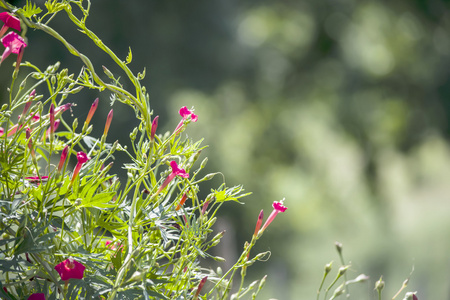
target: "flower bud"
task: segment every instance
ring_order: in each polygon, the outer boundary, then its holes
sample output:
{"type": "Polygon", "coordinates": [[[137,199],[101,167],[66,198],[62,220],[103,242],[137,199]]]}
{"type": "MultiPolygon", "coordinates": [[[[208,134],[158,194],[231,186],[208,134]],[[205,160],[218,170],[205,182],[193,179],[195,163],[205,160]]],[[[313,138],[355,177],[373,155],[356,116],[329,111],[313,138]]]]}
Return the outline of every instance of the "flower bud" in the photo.
{"type": "Polygon", "coordinates": [[[385,283],[382,279],[382,277],[380,277],[380,278],[375,284],[375,288],[378,292],[378,294],[379,292],[380,294],[383,289],[385,285],[385,283]]]}
{"type": "Polygon", "coordinates": [[[338,272],[339,276],[340,276],[344,275],[348,268],[349,268],[348,264],[347,266],[344,266],[340,267],[338,272]]]}
{"type": "Polygon", "coordinates": [[[332,262],[329,263],[325,265],[325,270],[324,270],[327,275],[332,269],[332,262]]]}

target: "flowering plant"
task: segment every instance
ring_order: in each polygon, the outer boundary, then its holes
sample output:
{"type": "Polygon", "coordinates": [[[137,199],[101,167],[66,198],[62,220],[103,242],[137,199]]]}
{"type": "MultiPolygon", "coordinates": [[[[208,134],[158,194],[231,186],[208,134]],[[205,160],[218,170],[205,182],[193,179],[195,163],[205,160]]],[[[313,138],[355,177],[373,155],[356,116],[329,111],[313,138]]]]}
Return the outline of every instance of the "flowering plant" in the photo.
{"type": "Polygon", "coordinates": [[[223,183],[203,199],[199,195],[201,184],[213,178],[217,173],[201,175],[208,159],[197,163],[204,146],[185,137],[182,133],[190,123],[202,119],[191,110],[183,106],[179,112],[181,120],[172,133],[162,134],[157,132],[158,116],[154,116],[145,87],[140,84],[146,72],[135,75],[128,66],[132,59],[131,50],[124,62],[85,25],[91,3],[80,0],[49,0],[45,2],[45,11],[30,2],[21,8],[14,7],[2,0],[0,5],[5,11],[0,13],[0,19],[4,24],[1,30],[3,49],[1,60],[3,69],[7,57],[12,54],[17,55],[11,83],[9,102],[1,106],[0,123],[0,235],[0,298],[5,299],[213,299],[240,298],[248,294],[254,299],[264,284],[265,277],[246,286],[244,282],[247,267],[267,256],[269,252],[251,255],[250,251],[277,214],[287,209],[281,202],[274,202],[274,210],[261,230],[262,211],[258,219],[255,233],[234,265],[226,272],[202,267],[199,257],[222,261],[207,251],[219,243],[225,232],[213,233],[213,227],[219,209],[226,201],[237,201],[246,195],[241,186],[228,187],[223,183]],[[92,128],[91,121],[100,102],[95,99],[80,130],[77,119],[70,120],[67,110],[76,110],[70,98],[84,87],[110,93],[113,104],[118,101],[133,108],[140,123],[130,134],[132,150],[108,139],[108,133],[113,117],[113,109],[108,115],[102,137],[91,136],[92,128]],[[84,66],[78,76],[71,74],[57,62],[44,70],[28,61],[22,62],[25,47],[33,40],[27,41],[26,34],[29,28],[46,33],[61,42],[68,51],[81,59],[84,66]],[[133,92],[124,88],[117,75],[103,67],[104,75],[98,74],[90,60],[48,24],[57,13],[65,13],[72,23],[102,50],[111,57],[132,84],[133,92]],[[110,171],[116,151],[124,152],[131,161],[123,165],[128,174],[124,183],[110,171]],[[239,270],[241,277],[239,287],[232,289],[235,276],[239,270]],[[74,6],[82,12],[81,18],[72,13],[74,6]],[[16,112],[20,114],[18,121],[13,117],[16,112]]]}

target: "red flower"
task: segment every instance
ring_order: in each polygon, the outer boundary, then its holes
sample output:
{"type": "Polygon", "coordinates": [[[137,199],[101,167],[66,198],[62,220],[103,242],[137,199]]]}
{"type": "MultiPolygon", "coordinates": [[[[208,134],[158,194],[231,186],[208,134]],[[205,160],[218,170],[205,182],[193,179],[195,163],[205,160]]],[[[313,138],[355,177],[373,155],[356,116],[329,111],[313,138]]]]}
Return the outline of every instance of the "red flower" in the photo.
{"type": "Polygon", "coordinates": [[[15,32],[10,32],[2,38],[1,39],[2,45],[6,48],[3,53],[1,58],[0,63],[7,57],[12,53],[17,54],[19,54],[27,45],[22,37],[15,32]]]}
{"type": "Polygon", "coordinates": [[[85,266],[72,258],[69,258],[54,267],[55,269],[59,274],[62,280],[64,281],[68,280],[72,278],[78,279],[82,279],[84,275],[85,266]]]}

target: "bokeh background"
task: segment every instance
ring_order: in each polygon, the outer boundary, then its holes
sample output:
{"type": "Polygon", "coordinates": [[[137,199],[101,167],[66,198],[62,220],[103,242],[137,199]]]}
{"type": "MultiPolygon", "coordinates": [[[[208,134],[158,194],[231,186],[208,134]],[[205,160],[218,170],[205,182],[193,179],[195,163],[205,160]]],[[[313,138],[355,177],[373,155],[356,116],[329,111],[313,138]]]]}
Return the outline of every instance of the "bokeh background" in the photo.
{"type": "MultiPolygon", "coordinates": [[[[287,212],[278,216],[257,245],[257,251],[272,251],[270,261],[255,264],[249,271],[249,279],[261,278],[266,273],[269,277],[260,299],[315,299],[325,263],[334,260],[334,271],[340,264],[334,245],[335,240],[344,244],[344,258],[351,263],[349,279],[363,273],[370,276],[370,282],[351,288],[352,299],[375,299],[374,284],[382,275],[386,282],[385,297],[390,300],[414,267],[408,289],[418,292],[419,299],[450,299],[450,123],[450,2],[441,0],[360,1],[356,0],[292,0],[276,1],[254,0],[195,0],[173,1],[141,0],[93,0],[88,26],[124,60],[130,46],[133,52],[132,69],[137,73],[145,67],[147,76],[143,81],[147,87],[155,114],[160,116],[160,132],[173,129],[179,121],[178,109],[182,106],[194,107],[200,121],[191,124],[186,132],[193,140],[203,138],[209,147],[201,155],[209,158],[208,171],[222,171],[228,185],[242,184],[252,195],[245,198],[246,205],[228,203],[225,207],[217,229],[227,228],[226,237],[216,253],[226,257],[229,263],[240,253],[244,240],[250,240],[259,211],[263,209],[268,217],[272,201],[286,198],[287,212]]],[[[43,68],[59,60],[73,73],[78,74],[81,63],[59,44],[41,32],[30,30],[24,58],[43,68]]],[[[93,43],[71,28],[62,12],[50,23],[82,52],[90,56],[100,74],[102,64],[117,72],[109,58],[95,49],[93,43]]],[[[100,95],[101,101],[94,130],[100,133],[109,110],[109,95],[84,91],[68,100],[78,103],[72,114],[83,121],[94,98],[100,95]]],[[[114,120],[109,138],[126,144],[130,130],[136,125],[133,112],[122,104],[114,103],[114,120]]],[[[12,56],[2,64],[0,73],[1,97],[3,103],[10,80],[8,69],[16,58],[12,56]]],[[[203,188],[204,195],[223,181],[217,178],[203,188]]],[[[119,156],[115,171],[123,177],[119,156]]],[[[9,1],[22,6],[25,1],[9,1]]],[[[36,1],[38,6],[44,6],[44,1],[36,1]]]]}

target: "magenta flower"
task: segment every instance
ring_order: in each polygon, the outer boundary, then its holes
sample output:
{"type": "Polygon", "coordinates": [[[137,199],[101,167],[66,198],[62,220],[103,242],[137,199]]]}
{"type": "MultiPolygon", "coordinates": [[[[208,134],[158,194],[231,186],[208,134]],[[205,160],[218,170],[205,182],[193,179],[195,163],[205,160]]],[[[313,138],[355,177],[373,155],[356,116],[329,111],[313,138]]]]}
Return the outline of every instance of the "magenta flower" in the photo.
{"type": "Polygon", "coordinates": [[[59,274],[62,280],[64,281],[68,280],[72,278],[78,279],[82,279],[84,274],[85,266],[72,258],[69,258],[54,267],[55,269],[59,274]]]}
{"type": "Polygon", "coordinates": [[[66,145],[61,154],[60,160],[58,166],[57,172],[60,173],[63,167],[67,157],[69,147],[70,146],[66,145]]]}
{"type": "Polygon", "coordinates": [[[180,169],[177,164],[176,161],[171,161],[170,164],[172,171],[160,187],[156,193],[157,194],[158,194],[177,176],[179,176],[185,178],[189,178],[189,174],[183,169],[180,169]]]}
{"type": "Polygon", "coordinates": [[[287,207],[282,204],[284,199],[279,202],[275,201],[274,200],[272,207],[273,205],[274,210],[272,212],[269,216],[262,228],[262,231],[264,231],[270,224],[274,219],[278,213],[287,211],[287,207]]]}
{"type": "Polygon", "coordinates": [[[1,58],[0,63],[4,61],[11,53],[18,54],[22,51],[23,51],[23,48],[27,46],[27,45],[22,37],[15,32],[10,32],[2,38],[1,39],[2,45],[6,48],[3,53],[1,58]]]}
{"type": "Polygon", "coordinates": [[[190,110],[185,106],[179,110],[179,113],[183,119],[184,120],[186,120],[190,115],[192,121],[195,122],[198,120],[198,116],[193,113],[194,112],[190,110]]]}
{"type": "Polygon", "coordinates": [[[191,117],[191,121],[193,122],[197,122],[198,118],[198,116],[193,113],[194,112],[190,110],[185,106],[179,110],[179,113],[182,118],[182,119],[174,131],[174,132],[176,135],[180,132],[185,120],[187,120],[189,116],[191,117]]]}
{"type": "Polygon", "coordinates": [[[90,159],[87,155],[87,154],[81,151],[77,153],[77,159],[78,161],[76,166],[73,172],[71,183],[72,184],[77,176],[83,164],[89,160],[90,159]]]}
{"type": "Polygon", "coordinates": [[[31,295],[30,295],[27,300],[46,300],[45,295],[44,293],[35,293],[31,295]]]}
{"type": "Polygon", "coordinates": [[[256,237],[261,227],[263,219],[264,213],[263,215],[263,210],[261,210],[259,215],[258,218],[256,225],[254,235],[252,236],[256,237]]]}
{"type": "Polygon", "coordinates": [[[89,124],[98,106],[99,98],[96,98],[91,106],[91,107],[88,114],[83,127],[84,130],[88,128],[87,127],[89,124]]]}
{"type": "Polygon", "coordinates": [[[3,12],[1,13],[0,14],[0,20],[4,22],[4,24],[1,29],[0,32],[0,37],[2,37],[7,30],[8,28],[12,28],[21,32],[20,21],[17,17],[13,16],[7,12],[3,12]]]}
{"type": "Polygon", "coordinates": [[[158,124],[158,122],[159,116],[156,116],[153,120],[151,126],[151,140],[153,141],[156,131],[158,124]]]}

